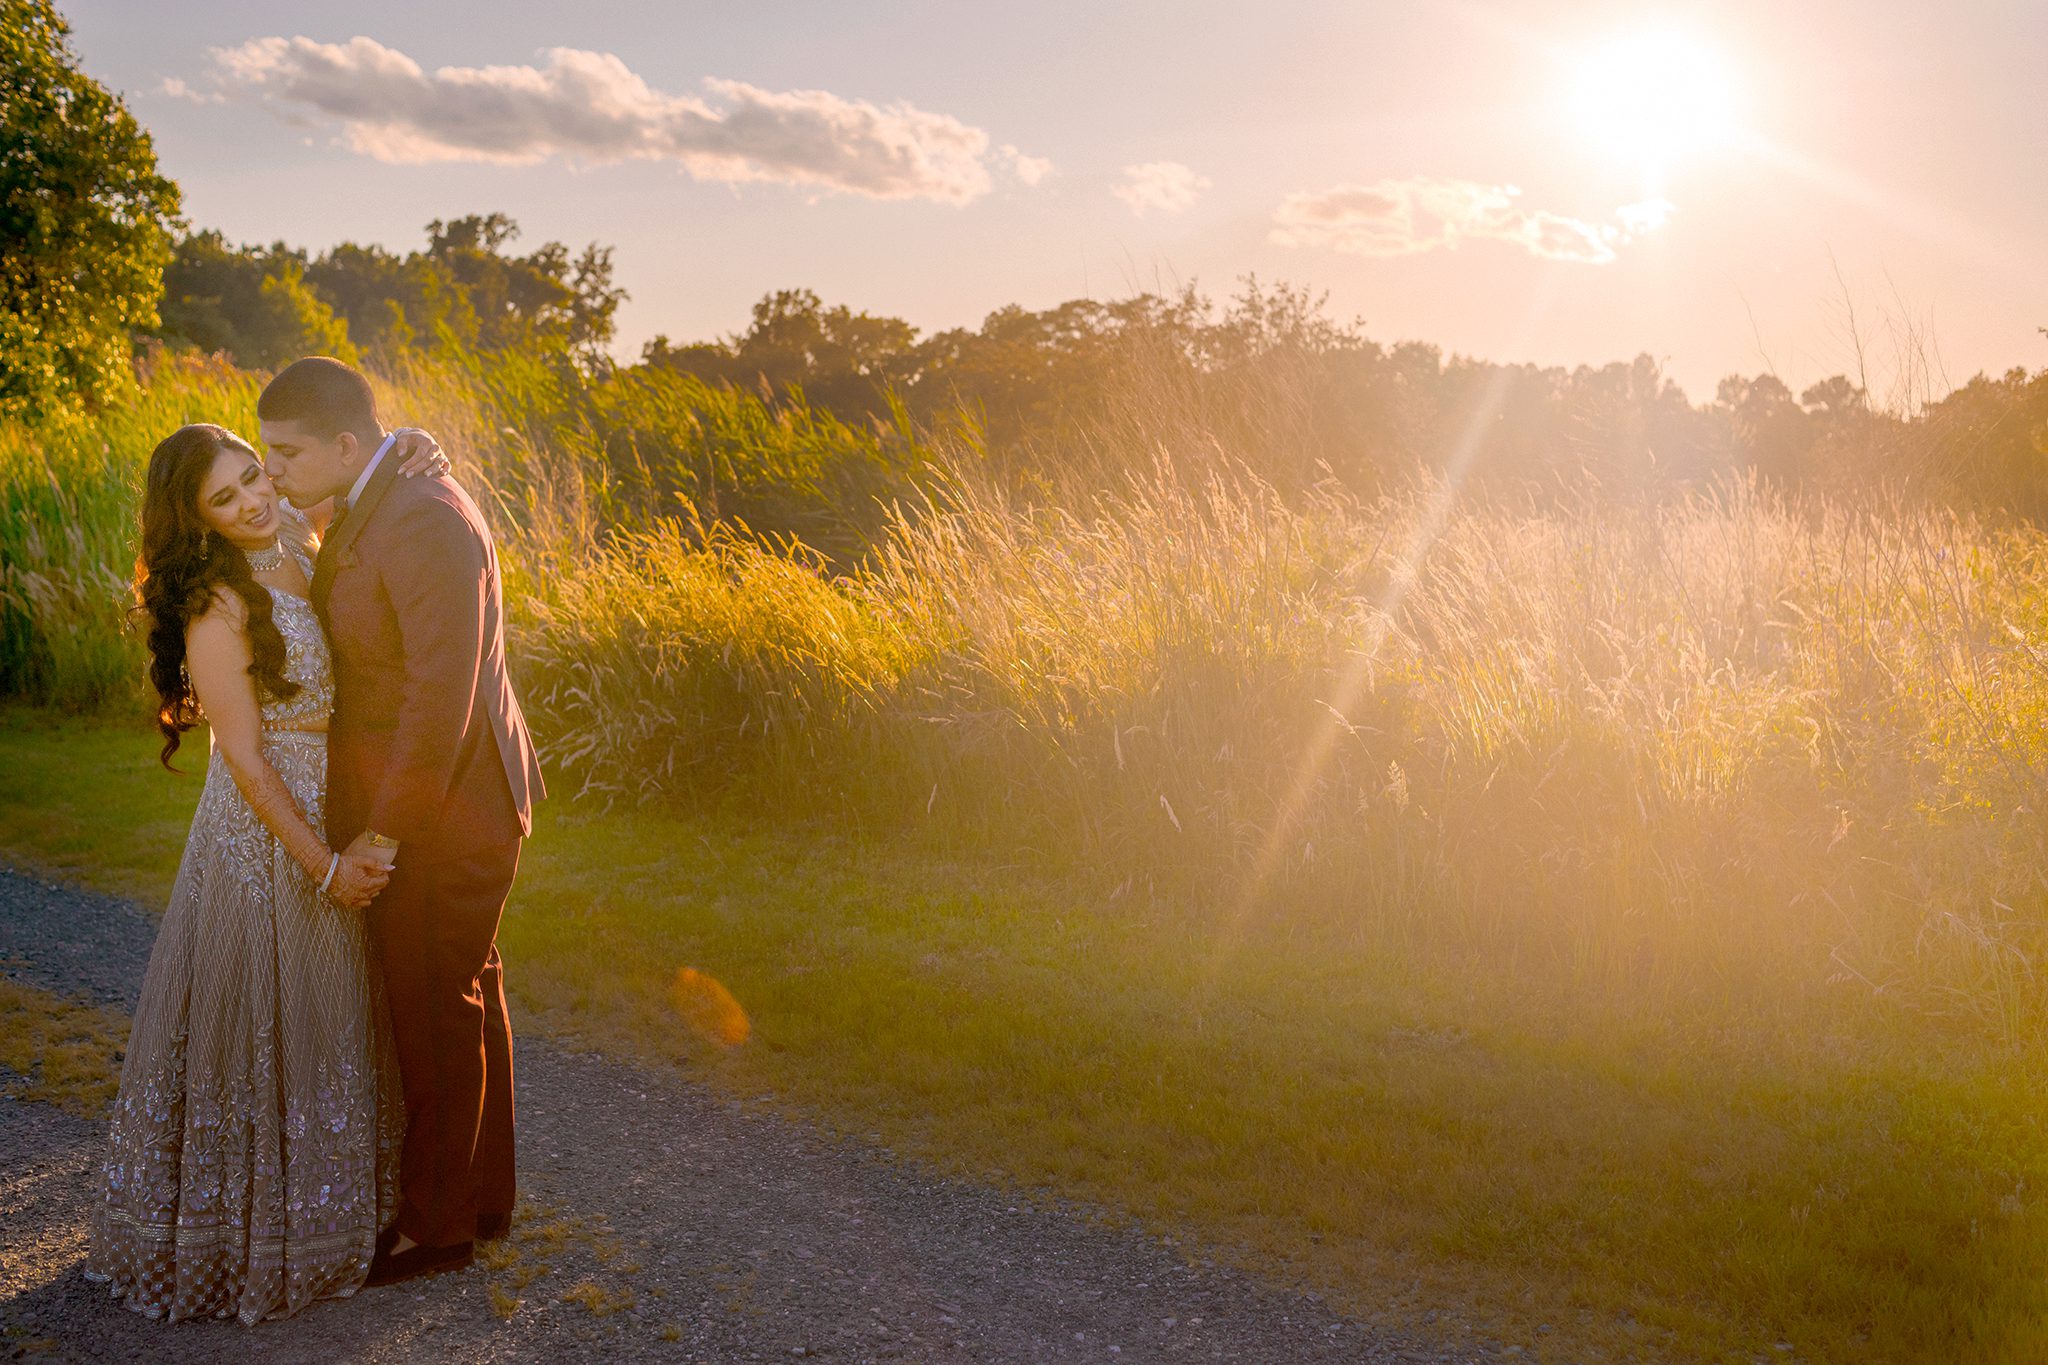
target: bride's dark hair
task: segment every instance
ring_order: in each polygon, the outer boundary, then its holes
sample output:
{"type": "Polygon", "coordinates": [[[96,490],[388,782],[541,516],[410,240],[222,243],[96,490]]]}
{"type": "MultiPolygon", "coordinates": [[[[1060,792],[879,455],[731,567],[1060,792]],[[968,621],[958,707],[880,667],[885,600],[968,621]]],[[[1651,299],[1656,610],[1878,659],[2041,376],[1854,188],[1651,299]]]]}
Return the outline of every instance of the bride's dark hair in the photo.
{"type": "Polygon", "coordinates": [[[250,445],[221,426],[201,423],[183,426],[159,443],[149,459],[141,512],[141,545],[135,576],[136,611],[145,619],[151,659],[150,676],[159,696],[157,724],[165,739],[159,761],[168,769],[184,732],[196,726],[202,711],[187,672],[185,633],[189,622],[207,611],[216,587],[233,590],[247,608],[245,629],[253,657],[249,670],[261,695],[284,700],[301,690],[285,676],[287,645],[274,621],[272,598],[255,580],[243,551],[205,525],[198,511],[199,492],[218,454],[230,447],[256,457],[250,445]]]}

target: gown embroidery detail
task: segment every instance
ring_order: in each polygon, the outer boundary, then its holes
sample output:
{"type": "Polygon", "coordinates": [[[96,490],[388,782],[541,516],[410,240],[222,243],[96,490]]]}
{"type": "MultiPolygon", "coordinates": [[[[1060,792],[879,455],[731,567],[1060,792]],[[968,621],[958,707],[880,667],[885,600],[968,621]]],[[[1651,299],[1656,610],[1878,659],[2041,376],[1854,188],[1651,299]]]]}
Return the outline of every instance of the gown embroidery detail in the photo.
{"type": "MultiPolygon", "coordinates": [[[[327,901],[250,808],[221,754],[212,753],[178,873],[144,977],[109,1128],[86,1274],[139,1313],[170,1320],[231,1316],[246,1324],[294,1313],[318,1298],[351,1295],[364,1280],[378,1233],[396,1217],[404,1112],[385,1005],[362,915],[327,901]]],[[[327,641],[310,602],[271,588],[295,697],[262,702],[263,752],[314,829],[323,829],[327,753],[323,735],[283,728],[325,721],[334,707],[327,641]]],[[[294,547],[293,554],[310,580],[313,565],[294,547]]]]}

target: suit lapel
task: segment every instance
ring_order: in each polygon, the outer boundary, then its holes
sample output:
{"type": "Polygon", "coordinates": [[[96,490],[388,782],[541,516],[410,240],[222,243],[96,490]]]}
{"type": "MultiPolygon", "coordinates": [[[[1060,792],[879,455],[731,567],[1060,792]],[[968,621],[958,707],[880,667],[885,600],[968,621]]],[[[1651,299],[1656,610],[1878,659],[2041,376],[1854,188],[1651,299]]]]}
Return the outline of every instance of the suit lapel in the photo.
{"type": "Polygon", "coordinates": [[[318,612],[325,617],[334,576],[342,558],[350,549],[387,491],[397,477],[398,462],[388,450],[360,498],[330,531],[320,548],[310,589],[311,598],[318,612]]]}

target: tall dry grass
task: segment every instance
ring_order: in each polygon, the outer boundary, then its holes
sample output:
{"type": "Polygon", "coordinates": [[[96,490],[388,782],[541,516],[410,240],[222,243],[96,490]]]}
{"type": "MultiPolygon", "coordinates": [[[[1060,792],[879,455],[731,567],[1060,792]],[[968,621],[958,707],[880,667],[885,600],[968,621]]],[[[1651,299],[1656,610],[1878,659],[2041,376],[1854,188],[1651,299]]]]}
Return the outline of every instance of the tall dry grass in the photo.
{"type": "Polygon", "coordinates": [[[255,402],[260,386],[255,377],[216,360],[157,356],[142,365],[138,385],[93,417],[65,414],[37,427],[0,423],[0,693],[83,712],[139,703],[145,682],[136,643],[125,634],[128,586],[135,561],[141,480],[148,454],[161,438],[184,423],[210,420],[253,435],[255,402]]]}
{"type": "Polygon", "coordinates": [[[1711,979],[1734,996],[1855,990],[2024,1039],[2040,1021],[2041,779],[2048,685],[2039,650],[2048,585],[2042,535],[1929,509],[1796,508],[1742,483],[1657,506],[1592,502],[1539,514],[1459,506],[1443,488],[1365,503],[1327,490],[1294,507],[1245,473],[1214,465],[1194,476],[1162,460],[1084,512],[1029,504],[958,469],[947,492],[895,517],[866,565],[838,577],[804,554],[675,522],[619,537],[549,584],[521,618],[517,652],[557,760],[573,780],[606,792],[755,792],[941,831],[964,846],[1022,844],[1233,913],[1294,913],[1421,937],[1445,952],[1516,958],[1646,994],[1711,979]]]}
{"type": "MultiPolygon", "coordinates": [[[[721,480],[764,508],[775,468],[792,469],[809,519],[832,498],[899,488],[872,443],[744,395],[678,386],[658,414],[602,414],[558,367],[415,364],[378,379],[387,410],[439,432],[499,522],[512,590],[515,669],[560,784],[617,799],[724,797],[926,831],[958,850],[1007,849],[1225,915],[1286,915],[1662,1002],[1664,985],[1768,1002],[1859,993],[2021,1042],[2041,1025],[2043,731],[2048,722],[2048,539],[1921,505],[1790,504],[1749,483],[1659,501],[1592,497],[1531,510],[1466,500],[1451,484],[1367,500],[1325,484],[1286,498],[1217,448],[1169,459],[1134,426],[1095,433],[1088,485],[1026,494],[964,450],[892,506],[857,561],[702,515],[687,470],[768,446],[762,469],[721,480]],[[605,453],[630,427],[635,458],[666,451],[647,479],[619,474],[605,453]]],[[[123,628],[137,477],[149,447],[179,422],[206,418],[251,431],[257,378],[210,361],[164,358],[132,399],[70,426],[0,433],[0,685],[82,710],[139,704],[140,646],[123,628]]]]}

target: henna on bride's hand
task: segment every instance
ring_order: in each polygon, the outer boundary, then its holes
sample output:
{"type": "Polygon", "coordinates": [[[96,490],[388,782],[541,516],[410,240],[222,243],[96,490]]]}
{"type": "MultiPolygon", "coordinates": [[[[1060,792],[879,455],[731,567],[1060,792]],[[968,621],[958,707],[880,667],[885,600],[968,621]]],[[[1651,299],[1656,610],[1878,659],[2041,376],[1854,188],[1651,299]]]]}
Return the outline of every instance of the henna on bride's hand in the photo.
{"type": "Polygon", "coordinates": [[[344,852],[336,870],[336,876],[329,892],[330,898],[344,907],[358,910],[366,908],[390,880],[390,871],[383,864],[344,852]]]}
{"type": "Polygon", "coordinates": [[[415,428],[401,428],[397,434],[397,441],[391,453],[401,460],[400,473],[408,479],[421,474],[440,474],[448,472],[453,465],[429,432],[415,428]]]}

